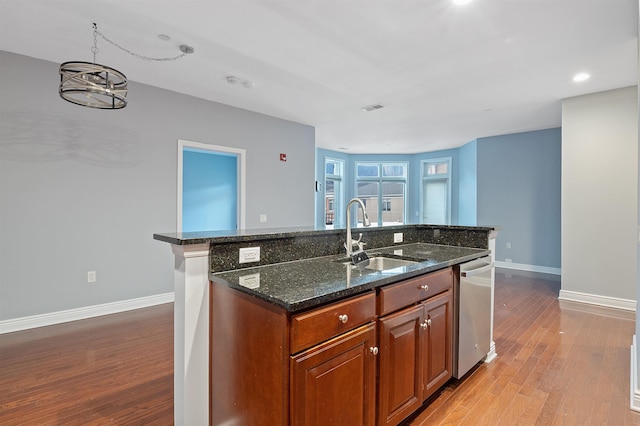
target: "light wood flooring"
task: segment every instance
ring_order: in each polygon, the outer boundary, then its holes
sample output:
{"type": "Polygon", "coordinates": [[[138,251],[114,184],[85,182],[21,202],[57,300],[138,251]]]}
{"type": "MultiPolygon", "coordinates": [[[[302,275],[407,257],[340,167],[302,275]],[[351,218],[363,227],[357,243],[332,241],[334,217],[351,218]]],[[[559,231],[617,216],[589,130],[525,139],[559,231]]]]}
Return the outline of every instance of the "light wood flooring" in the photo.
{"type": "MultiPolygon", "coordinates": [[[[491,364],[481,364],[464,380],[450,382],[421,413],[406,422],[407,426],[442,425],[640,425],[640,414],[629,409],[629,383],[630,345],[635,326],[632,320],[601,313],[597,314],[561,307],[557,299],[560,284],[558,276],[497,269],[494,335],[498,356],[491,364]]],[[[169,304],[124,313],[31,330],[0,335],[0,425],[169,425],[173,423],[173,306],[169,304]]]]}

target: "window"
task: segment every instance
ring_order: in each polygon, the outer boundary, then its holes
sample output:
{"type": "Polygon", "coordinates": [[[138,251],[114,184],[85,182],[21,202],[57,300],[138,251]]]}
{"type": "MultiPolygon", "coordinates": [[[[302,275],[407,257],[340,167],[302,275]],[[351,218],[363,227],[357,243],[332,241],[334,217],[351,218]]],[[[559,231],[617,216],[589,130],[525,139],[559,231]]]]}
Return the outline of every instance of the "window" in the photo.
{"type": "Polygon", "coordinates": [[[451,162],[451,158],[428,160],[422,162],[422,198],[421,215],[422,223],[433,224],[450,224],[450,193],[451,181],[450,176],[451,162]]]}
{"type": "MultiPolygon", "coordinates": [[[[356,163],[356,196],[365,202],[368,216],[373,226],[379,226],[403,224],[405,220],[406,189],[407,171],[408,167],[406,163],[356,163]]],[[[357,215],[357,226],[362,226],[362,214],[360,210],[357,215]]]]}
{"type": "Polygon", "coordinates": [[[344,164],[342,160],[338,160],[327,158],[325,160],[325,228],[330,229],[342,227],[344,223],[343,217],[344,213],[342,208],[343,202],[343,176],[344,164]]]}

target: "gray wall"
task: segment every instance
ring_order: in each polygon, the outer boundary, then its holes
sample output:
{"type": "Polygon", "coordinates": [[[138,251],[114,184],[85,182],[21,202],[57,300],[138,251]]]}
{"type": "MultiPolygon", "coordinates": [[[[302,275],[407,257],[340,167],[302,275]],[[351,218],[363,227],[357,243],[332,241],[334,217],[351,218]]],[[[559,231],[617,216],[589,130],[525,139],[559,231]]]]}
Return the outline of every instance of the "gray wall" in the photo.
{"type": "Polygon", "coordinates": [[[637,297],[636,288],[637,278],[636,273],[638,233],[637,223],[638,213],[638,106],[637,87],[629,87],[562,100],[562,254],[563,274],[561,296],[566,292],[591,294],[634,301],[637,297]]]}
{"type": "Polygon", "coordinates": [[[290,226],[314,226],[313,191],[315,145],[313,128],[130,81],[129,106],[119,111],[93,110],[68,103],[58,97],[58,64],[0,51],[0,320],[36,315],[166,293],[173,291],[173,259],[169,245],[153,240],[152,233],[176,231],[177,139],[247,149],[247,191],[246,228],[290,226]],[[88,284],[86,273],[91,270],[97,271],[97,283],[88,284]],[[259,214],[268,214],[268,223],[259,223],[259,214]],[[288,162],[279,162],[279,152],[287,153],[288,162]]]}
{"type": "Polygon", "coordinates": [[[544,130],[477,139],[477,225],[498,225],[502,228],[496,240],[496,260],[502,262],[510,258],[515,263],[551,268],[560,268],[561,163],[561,129],[556,128],[544,130]],[[511,242],[511,249],[506,248],[506,242],[511,242]]]}

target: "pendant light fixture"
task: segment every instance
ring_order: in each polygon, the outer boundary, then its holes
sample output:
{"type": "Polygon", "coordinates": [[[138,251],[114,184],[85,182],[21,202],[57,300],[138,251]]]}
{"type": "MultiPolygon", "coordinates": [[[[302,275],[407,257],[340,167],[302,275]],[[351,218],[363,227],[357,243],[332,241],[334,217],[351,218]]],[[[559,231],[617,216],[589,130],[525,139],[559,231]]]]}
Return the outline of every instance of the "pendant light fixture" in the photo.
{"type": "Polygon", "coordinates": [[[96,56],[99,51],[97,44],[97,37],[99,36],[109,43],[130,54],[146,61],[172,61],[194,52],[193,46],[180,45],[181,54],[173,58],[150,58],[130,51],[111,41],[98,31],[97,24],[93,22],[93,33],[94,43],[91,49],[93,56],[93,63],[80,61],[63,62],[59,68],[60,79],[59,94],[62,99],[78,105],[100,109],[123,109],[127,104],[127,78],[123,73],[113,68],[96,63],[96,56]]]}

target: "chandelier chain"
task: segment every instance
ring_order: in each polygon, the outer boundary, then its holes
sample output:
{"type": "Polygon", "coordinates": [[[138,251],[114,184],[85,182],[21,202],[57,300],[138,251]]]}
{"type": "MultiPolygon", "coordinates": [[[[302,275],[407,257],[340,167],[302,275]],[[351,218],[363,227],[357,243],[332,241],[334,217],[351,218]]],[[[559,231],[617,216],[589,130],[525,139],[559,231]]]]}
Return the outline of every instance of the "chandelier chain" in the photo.
{"type": "Polygon", "coordinates": [[[110,44],[131,55],[145,61],[157,61],[159,62],[174,61],[187,55],[186,53],[182,53],[174,57],[162,58],[156,58],[150,57],[133,52],[125,48],[117,43],[113,41],[108,38],[98,30],[96,24],[94,24],[94,47],[91,49],[94,53],[94,63],[95,61],[95,55],[98,51],[97,46],[97,36],[99,36],[104,40],[110,44]]]}
{"type": "Polygon", "coordinates": [[[96,61],[96,56],[99,51],[99,50],[97,46],[97,26],[94,22],[93,27],[94,25],[94,31],[93,35],[94,39],[94,43],[91,49],[91,50],[93,54],[93,62],[95,65],[96,61]]]}

